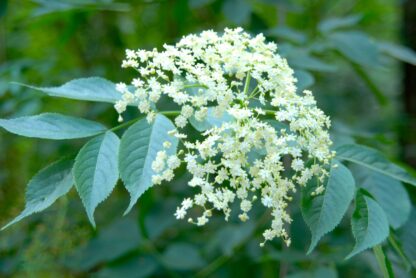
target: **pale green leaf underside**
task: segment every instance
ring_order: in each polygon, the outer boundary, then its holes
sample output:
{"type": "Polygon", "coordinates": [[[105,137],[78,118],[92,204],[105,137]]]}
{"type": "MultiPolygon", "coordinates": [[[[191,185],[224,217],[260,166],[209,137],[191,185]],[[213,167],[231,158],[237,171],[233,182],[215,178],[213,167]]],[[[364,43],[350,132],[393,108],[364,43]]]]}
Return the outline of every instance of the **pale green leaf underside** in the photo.
{"type": "Polygon", "coordinates": [[[352,251],[346,258],[347,259],[369,248],[373,247],[382,242],[389,236],[389,227],[388,220],[383,210],[377,202],[371,198],[367,196],[361,191],[357,193],[355,210],[351,222],[352,230],[356,243],[352,251]]]}
{"type": "Polygon", "coordinates": [[[185,270],[200,269],[206,263],[200,255],[198,248],[188,243],[174,243],[167,248],[161,257],[164,263],[170,268],[178,270],[185,270]]]}
{"type": "Polygon", "coordinates": [[[401,228],[401,233],[400,237],[405,254],[407,255],[412,262],[412,264],[416,269],[416,247],[415,249],[416,243],[416,208],[414,207],[411,212],[409,219],[405,225],[401,228]]]}
{"type": "Polygon", "coordinates": [[[409,217],[411,210],[411,204],[409,196],[403,185],[398,181],[392,178],[373,171],[365,180],[362,185],[366,190],[370,192],[375,199],[385,212],[391,226],[396,229],[405,224],[409,217]]]}
{"type": "Polygon", "coordinates": [[[44,210],[50,206],[60,197],[66,194],[70,190],[73,185],[73,179],[71,171],[73,164],[73,160],[61,160],[46,167],[40,171],[32,178],[27,187],[26,194],[26,202],[25,209],[21,212],[22,213],[2,228],[2,230],[30,215],[44,210]]]}
{"type": "Polygon", "coordinates": [[[52,113],[44,113],[36,116],[28,116],[11,119],[0,119],[0,126],[12,133],[23,136],[35,138],[50,139],[60,140],[65,139],[83,138],[95,135],[105,131],[106,128],[102,125],[96,122],[70,116],[52,113]]]}
{"type": "Polygon", "coordinates": [[[354,62],[361,65],[366,66],[375,66],[379,65],[380,61],[380,57],[378,48],[376,44],[365,34],[360,32],[354,31],[347,31],[345,32],[340,32],[332,33],[329,37],[333,44],[336,49],[349,59],[354,62]]]}
{"type": "Polygon", "coordinates": [[[207,117],[202,121],[198,121],[193,115],[189,120],[190,122],[193,127],[197,130],[201,132],[209,129],[215,127],[219,127],[221,126],[223,122],[228,122],[233,120],[233,117],[226,112],[225,112],[219,117],[215,116],[214,112],[214,108],[210,107],[208,109],[207,117]]]}
{"type": "Polygon", "coordinates": [[[385,53],[399,60],[409,63],[413,65],[416,65],[416,52],[411,49],[404,46],[385,42],[381,43],[379,43],[380,50],[385,53]]]}
{"type": "Polygon", "coordinates": [[[121,95],[115,88],[115,84],[105,79],[98,77],[91,77],[87,78],[82,78],[73,80],[66,83],[60,86],[54,87],[41,87],[33,86],[25,84],[17,83],[26,87],[40,91],[50,96],[66,98],[71,99],[102,102],[115,103],[116,101],[121,99],[121,95]]]}
{"type": "Polygon", "coordinates": [[[75,185],[85,207],[89,219],[93,226],[95,226],[94,218],[93,216],[95,208],[108,197],[113,190],[119,177],[118,164],[118,155],[120,140],[113,132],[108,131],[103,135],[94,138],[85,144],[85,145],[80,151],[76,158],[73,171],[75,181],[75,185]]]}
{"type": "Polygon", "coordinates": [[[296,77],[297,81],[297,91],[300,92],[301,92],[311,86],[315,83],[315,79],[313,75],[307,71],[301,70],[295,70],[294,76],[296,77]]]}
{"type": "Polygon", "coordinates": [[[373,170],[389,176],[396,179],[416,186],[416,178],[411,176],[403,169],[387,160],[380,152],[374,149],[365,146],[354,144],[350,144],[344,145],[336,149],[338,159],[345,160],[364,166],[373,170]]]}
{"type": "Polygon", "coordinates": [[[305,220],[311,231],[312,235],[311,244],[308,251],[309,254],[314,249],[321,237],[335,228],[340,222],[348,208],[353,198],[355,189],[355,182],[353,177],[349,170],[339,162],[334,161],[334,163],[339,165],[335,168],[331,168],[330,174],[326,188],[323,194],[315,196],[311,196],[311,192],[315,189],[315,185],[309,184],[304,190],[302,196],[302,213],[305,220]]]}
{"type": "Polygon", "coordinates": [[[119,163],[120,175],[126,188],[131,196],[131,201],[125,213],[128,213],[137,201],[140,196],[152,185],[152,176],[155,174],[151,167],[152,163],[156,157],[157,152],[163,150],[163,143],[168,140],[173,145],[166,151],[168,155],[176,154],[178,139],[172,136],[168,135],[168,132],[176,128],[169,119],[159,113],[155,120],[151,125],[144,119],[139,121],[126,130],[121,140],[120,148],[119,163]]]}
{"type": "Polygon", "coordinates": [[[329,18],[324,20],[319,23],[318,28],[322,33],[330,32],[337,29],[341,28],[350,27],[356,24],[362,19],[362,15],[356,14],[357,15],[352,15],[340,18],[329,18]]]}

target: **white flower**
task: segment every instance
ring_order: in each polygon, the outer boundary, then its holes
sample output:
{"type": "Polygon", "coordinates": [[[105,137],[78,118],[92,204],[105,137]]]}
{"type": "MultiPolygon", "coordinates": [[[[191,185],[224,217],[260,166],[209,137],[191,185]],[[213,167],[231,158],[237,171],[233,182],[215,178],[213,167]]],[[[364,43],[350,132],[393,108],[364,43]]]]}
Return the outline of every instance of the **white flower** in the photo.
{"type": "Polygon", "coordinates": [[[197,224],[198,226],[202,226],[206,224],[208,222],[208,218],[204,215],[202,216],[197,218],[197,224]]]}
{"type": "Polygon", "coordinates": [[[180,127],[181,128],[185,127],[187,123],[187,119],[184,116],[180,115],[175,118],[175,122],[176,126],[180,127]]]}
{"type": "Polygon", "coordinates": [[[179,167],[181,162],[180,163],[180,159],[175,155],[173,155],[169,157],[167,161],[167,164],[170,169],[175,169],[179,167]]]}
{"type": "Polygon", "coordinates": [[[185,215],[186,217],[187,211],[182,207],[181,207],[177,209],[175,213],[176,214],[174,214],[177,219],[184,219],[185,215]]]}
{"type": "Polygon", "coordinates": [[[182,205],[185,209],[188,209],[192,207],[193,203],[192,199],[188,198],[187,198],[183,200],[182,205]]]}
{"type": "Polygon", "coordinates": [[[291,166],[293,170],[297,171],[301,171],[304,167],[304,163],[303,160],[299,159],[294,159],[292,162],[291,166]]]}
{"type": "Polygon", "coordinates": [[[117,83],[116,86],[116,90],[122,93],[124,93],[127,89],[127,85],[125,83],[119,82],[121,83],[117,83]]]}
{"type": "Polygon", "coordinates": [[[166,140],[163,144],[163,146],[165,149],[169,149],[171,146],[172,145],[171,142],[167,141],[166,140]]]}
{"type": "Polygon", "coordinates": [[[242,201],[240,205],[242,211],[247,212],[251,210],[252,206],[251,202],[248,200],[246,199],[242,201]]]}
{"type": "Polygon", "coordinates": [[[226,221],[231,217],[233,202],[239,200],[241,212],[238,216],[241,221],[247,221],[254,202],[258,198],[262,205],[271,211],[271,225],[262,233],[266,242],[278,237],[291,244],[285,227],[291,220],[287,207],[297,186],[304,186],[314,177],[321,183],[312,194],[321,194],[325,189],[322,184],[328,175],[329,165],[335,154],[330,150],[331,142],[328,131],[331,120],[316,106],[316,102],[310,90],[297,95],[293,71],[288,65],[287,61],[276,53],[277,44],[267,42],[262,34],[252,37],[241,28],[227,29],[220,35],[210,30],[194,35],[185,36],[175,45],[164,45],[162,50],[128,50],[121,67],[133,67],[141,74],[128,84],[120,83],[115,86],[122,99],[116,102],[115,108],[120,115],[130,105],[137,105],[140,112],[145,114],[149,123],[155,119],[160,99],[169,99],[179,110],[174,119],[176,128],[167,134],[180,140],[185,149],[175,155],[168,155],[172,144],[168,142],[162,143],[165,150],[158,152],[151,166],[154,172],[152,183],[157,184],[174,179],[174,171],[183,161],[191,177],[186,185],[198,191],[194,196],[185,198],[174,214],[177,219],[184,219],[191,206],[198,206],[205,210],[203,214],[190,222],[200,226],[205,225],[213,213],[222,212],[226,221]],[[197,136],[189,136],[184,132],[188,122],[195,120],[212,126],[197,136]],[[293,161],[288,167],[285,159],[293,161]]]}
{"type": "Polygon", "coordinates": [[[270,196],[266,195],[261,199],[263,205],[266,207],[272,207],[273,203],[273,199],[270,196]]]}

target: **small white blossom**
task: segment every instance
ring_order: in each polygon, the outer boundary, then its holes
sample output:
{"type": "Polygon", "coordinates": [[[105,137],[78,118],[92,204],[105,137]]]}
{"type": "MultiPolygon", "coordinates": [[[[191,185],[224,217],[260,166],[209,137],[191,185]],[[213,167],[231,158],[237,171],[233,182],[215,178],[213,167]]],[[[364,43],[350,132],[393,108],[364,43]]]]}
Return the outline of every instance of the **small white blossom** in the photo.
{"type": "Polygon", "coordinates": [[[120,115],[125,111],[127,106],[136,105],[140,112],[145,114],[149,123],[153,122],[156,116],[158,104],[161,99],[168,99],[180,109],[174,119],[175,128],[167,134],[180,140],[185,149],[176,155],[172,153],[172,142],[163,142],[163,150],[158,152],[151,166],[155,173],[152,177],[153,185],[174,179],[174,170],[183,162],[191,177],[187,185],[198,191],[194,196],[185,198],[174,214],[177,219],[185,219],[188,210],[195,205],[203,209],[204,213],[194,220],[189,217],[188,222],[201,226],[206,224],[214,212],[222,212],[226,221],[231,217],[233,202],[239,201],[241,212],[238,216],[241,221],[247,221],[254,202],[258,199],[260,204],[271,211],[271,224],[263,233],[264,243],[279,237],[289,246],[290,239],[284,227],[291,222],[287,207],[297,186],[304,186],[314,177],[321,183],[312,194],[321,194],[325,189],[322,184],[327,177],[331,161],[335,154],[330,150],[331,142],[328,131],[330,120],[316,105],[312,92],[304,90],[303,94],[296,94],[296,80],[286,60],[276,53],[277,44],[267,42],[262,34],[252,37],[241,28],[227,29],[220,35],[210,30],[194,35],[184,36],[176,45],[164,45],[162,50],[127,50],[122,67],[134,67],[140,74],[128,84],[120,83],[115,86],[121,94],[120,100],[116,102],[115,108],[120,115]],[[200,121],[208,128],[196,137],[185,134],[188,121],[200,121]],[[250,85],[251,80],[255,81],[255,90],[250,85]],[[288,167],[286,161],[292,161],[288,167]]]}

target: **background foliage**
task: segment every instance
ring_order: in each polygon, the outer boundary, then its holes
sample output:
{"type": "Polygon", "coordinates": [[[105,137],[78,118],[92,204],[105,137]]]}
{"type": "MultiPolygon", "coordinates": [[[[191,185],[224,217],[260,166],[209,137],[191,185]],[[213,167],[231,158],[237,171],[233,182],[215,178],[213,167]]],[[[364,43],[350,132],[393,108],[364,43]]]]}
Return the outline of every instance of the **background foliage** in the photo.
{"type": "MultiPolygon", "coordinates": [[[[109,0],[21,1],[3,0],[0,5],[0,118],[10,118],[47,112],[58,112],[95,120],[110,126],[116,125],[117,115],[111,105],[79,102],[48,97],[29,88],[10,83],[12,81],[43,86],[54,86],[79,77],[102,76],[115,82],[130,80],[129,71],[121,70],[120,65],[126,48],[151,48],[174,42],[183,35],[207,29],[221,30],[225,27],[241,26],[253,33],[262,32],[279,44],[280,52],[287,57],[299,80],[299,88],[312,88],[320,106],[333,120],[333,137],[336,144],[356,142],[378,148],[395,160],[412,162],[416,156],[413,124],[415,119],[411,118],[404,80],[409,71],[399,61],[416,64],[416,55],[396,45],[412,42],[402,40],[403,3],[391,0],[350,1],[344,0],[243,0],[113,1],[109,0]]],[[[295,221],[291,226],[292,245],[288,250],[278,241],[259,249],[260,231],[266,220],[260,215],[247,223],[225,223],[219,218],[202,229],[174,219],[173,212],[180,199],[190,193],[183,185],[187,174],[182,170],[182,177],[173,184],[154,188],[143,195],[134,211],[125,217],[120,217],[128,204],[128,193],[118,184],[112,198],[105,201],[95,215],[97,231],[90,226],[75,189],[42,214],[34,215],[0,234],[0,276],[64,277],[68,276],[123,277],[241,276],[268,277],[284,276],[297,277],[376,277],[381,275],[373,254],[367,251],[345,262],[344,257],[353,249],[350,222],[344,220],[331,234],[326,235],[311,255],[305,255],[310,242],[310,233],[302,219],[298,200],[290,209],[295,221]]],[[[64,155],[73,154],[87,141],[80,139],[73,141],[57,141],[31,140],[0,132],[0,225],[5,224],[24,208],[25,186],[35,172],[64,155]]],[[[356,205],[372,206],[365,196],[368,191],[382,204],[391,207],[391,196],[397,196],[396,209],[387,213],[391,226],[397,229],[383,247],[392,264],[397,277],[411,277],[414,273],[406,271],[416,259],[416,212],[413,207],[410,217],[401,219],[407,197],[415,204],[415,187],[406,186],[408,195],[401,184],[384,176],[362,173],[358,169],[353,172],[360,190],[356,205]],[[402,240],[401,249],[394,246],[397,238],[402,240]],[[378,188],[372,188],[371,179],[377,179],[378,188]],[[403,264],[402,255],[408,258],[403,264]]],[[[347,213],[354,218],[355,213],[351,207],[347,213]]]]}

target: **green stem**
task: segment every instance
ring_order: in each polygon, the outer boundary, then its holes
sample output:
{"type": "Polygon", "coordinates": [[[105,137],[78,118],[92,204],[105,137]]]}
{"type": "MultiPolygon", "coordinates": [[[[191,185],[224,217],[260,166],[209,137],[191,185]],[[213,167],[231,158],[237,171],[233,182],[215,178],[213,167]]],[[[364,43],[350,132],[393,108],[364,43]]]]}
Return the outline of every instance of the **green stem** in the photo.
{"type": "Polygon", "coordinates": [[[121,124],[110,129],[110,131],[115,131],[126,127],[134,123],[143,118],[143,116],[142,115],[137,118],[133,119],[121,124]]]}
{"type": "Polygon", "coordinates": [[[371,79],[365,71],[364,71],[362,67],[354,63],[351,63],[352,66],[354,70],[362,79],[367,85],[373,93],[379,104],[383,106],[387,106],[388,102],[387,98],[384,94],[371,79]]]}
{"type": "Polygon", "coordinates": [[[244,95],[247,95],[248,93],[250,83],[251,77],[250,73],[248,73],[245,81],[244,91],[244,95]]]}
{"type": "Polygon", "coordinates": [[[163,111],[157,112],[164,115],[168,117],[173,117],[178,116],[181,112],[179,111],[174,110],[170,111],[163,111]]]}
{"type": "Polygon", "coordinates": [[[398,255],[400,256],[404,264],[407,271],[411,270],[412,264],[404,253],[402,249],[397,242],[394,237],[392,233],[391,232],[388,238],[389,242],[398,255]]]}
{"type": "Polygon", "coordinates": [[[343,54],[339,52],[337,53],[350,64],[352,68],[355,72],[366,84],[375,97],[377,101],[380,105],[384,107],[388,105],[389,104],[389,100],[388,99],[384,94],[371,79],[366,72],[361,66],[356,63],[352,61],[343,54]]]}
{"type": "Polygon", "coordinates": [[[394,277],[394,275],[388,265],[388,260],[385,255],[381,246],[382,245],[375,245],[377,246],[373,247],[373,251],[374,253],[384,278],[389,278],[394,277]]]}
{"type": "MultiPolygon", "coordinates": [[[[115,131],[129,126],[140,120],[144,117],[144,115],[140,115],[140,116],[136,118],[123,123],[110,129],[109,131],[115,131]]],[[[161,111],[157,113],[159,113],[164,115],[168,117],[174,117],[179,115],[180,113],[180,111],[161,111]]]]}
{"type": "MultiPolygon", "coordinates": [[[[140,115],[140,116],[136,118],[123,123],[110,129],[109,131],[113,131],[113,132],[127,127],[142,119],[144,116],[145,115],[140,115]]],[[[180,113],[180,111],[173,110],[171,111],[159,111],[158,113],[162,114],[168,117],[175,117],[179,115],[180,113]]],[[[266,116],[266,118],[274,118],[275,114],[275,111],[269,110],[265,110],[266,116]]]]}
{"type": "Polygon", "coordinates": [[[208,87],[204,85],[200,84],[188,84],[190,85],[186,85],[182,88],[184,89],[189,88],[203,88],[208,89],[208,87]]]}
{"type": "Polygon", "coordinates": [[[253,90],[250,95],[249,98],[254,98],[259,90],[259,86],[257,85],[253,90]]]}
{"type": "Polygon", "coordinates": [[[202,277],[207,277],[211,275],[214,271],[228,261],[229,257],[227,256],[220,256],[212,262],[206,267],[196,274],[195,277],[201,278],[202,277]]]}

